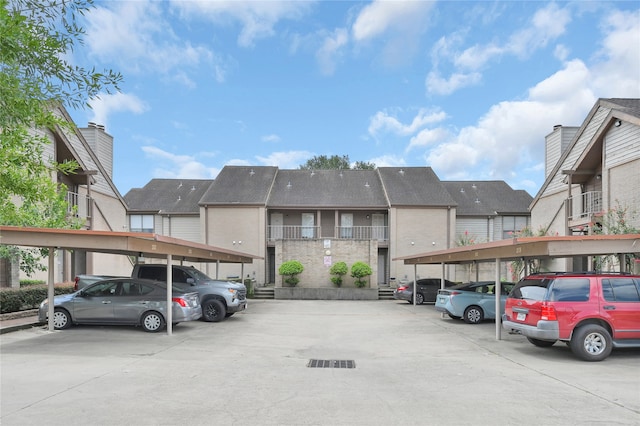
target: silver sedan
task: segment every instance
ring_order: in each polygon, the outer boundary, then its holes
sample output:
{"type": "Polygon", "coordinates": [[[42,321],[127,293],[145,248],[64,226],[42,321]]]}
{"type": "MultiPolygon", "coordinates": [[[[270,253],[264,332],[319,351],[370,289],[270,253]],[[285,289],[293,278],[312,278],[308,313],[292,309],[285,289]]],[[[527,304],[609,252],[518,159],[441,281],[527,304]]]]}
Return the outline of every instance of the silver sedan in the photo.
{"type": "MultiPolygon", "coordinates": [[[[97,282],[71,294],[55,296],[54,301],[54,312],[53,323],[56,330],[66,329],[73,324],[132,325],[141,327],[146,332],[158,332],[166,326],[166,283],[156,281],[130,278],[116,278],[97,282]]],[[[180,322],[196,320],[202,316],[202,309],[199,302],[198,293],[183,291],[174,287],[172,294],[172,321],[174,325],[180,322]]],[[[48,298],[39,305],[39,322],[46,322],[48,318],[48,298]]]]}

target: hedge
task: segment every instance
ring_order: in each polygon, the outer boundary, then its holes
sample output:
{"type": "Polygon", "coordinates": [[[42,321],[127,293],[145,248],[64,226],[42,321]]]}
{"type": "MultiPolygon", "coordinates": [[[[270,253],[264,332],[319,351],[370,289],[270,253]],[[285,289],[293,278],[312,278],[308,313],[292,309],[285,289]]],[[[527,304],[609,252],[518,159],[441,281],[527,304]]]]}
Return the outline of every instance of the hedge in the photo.
{"type": "MultiPolygon", "coordinates": [[[[0,289],[0,314],[9,313],[38,308],[40,304],[48,295],[48,289],[46,285],[31,285],[18,289],[10,288],[0,289]]],[[[54,286],[54,295],[74,293],[73,284],[58,284],[54,286]]]]}

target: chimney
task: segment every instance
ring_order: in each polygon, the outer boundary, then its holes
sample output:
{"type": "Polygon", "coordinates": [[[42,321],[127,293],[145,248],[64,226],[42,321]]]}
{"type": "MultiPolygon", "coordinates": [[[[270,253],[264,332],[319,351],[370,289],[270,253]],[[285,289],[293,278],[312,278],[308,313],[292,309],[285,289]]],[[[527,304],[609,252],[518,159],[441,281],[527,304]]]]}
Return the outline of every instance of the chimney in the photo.
{"type": "Polygon", "coordinates": [[[113,179],[113,137],[106,132],[104,125],[93,122],[89,122],[87,128],[81,128],[79,129],[82,135],[89,145],[91,149],[96,155],[101,164],[106,171],[110,179],[113,179]]]}

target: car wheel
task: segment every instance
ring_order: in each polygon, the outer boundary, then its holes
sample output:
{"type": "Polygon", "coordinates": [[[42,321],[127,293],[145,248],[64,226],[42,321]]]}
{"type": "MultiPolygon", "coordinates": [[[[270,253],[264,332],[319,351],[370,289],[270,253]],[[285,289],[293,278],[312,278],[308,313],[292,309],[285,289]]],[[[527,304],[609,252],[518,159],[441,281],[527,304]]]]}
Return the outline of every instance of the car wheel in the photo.
{"type": "Polygon", "coordinates": [[[612,350],[612,339],[608,331],[604,328],[595,324],[587,324],[575,330],[570,341],[570,347],[573,353],[580,358],[586,361],[600,361],[608,357],[612,350]]]}
{"type": "Polygon", "coordinates": [[[151,311],[144,314],[141,319],[141,325],[144,331],[149,332],[157,332],[161,330],[164,326],[164,319],[160,313],[153,311],[151,311]]]}
{"type": "Polygon", "coordinates": [[[471,324],[477,324],[483,321],[484,317],[484,313],[483,313],[482,309],[476,306],[471,306],[465,309],[463,318],[466,323],[471,324]]]}
{"type": "Polygon", "coordinates": [[[70,314],[64,309],[60,308],[55,308],[53,316],[53,324],[55,330],[61,330],[69,328],[71,326],[72,322],[70,314]]]}
{"type": "Polygon", "coordinates": [[[447,315],[452,319],[457,320],[461,319],[461,317],[450,314],[447,315]]]}
{"type": "Polygon", "coordinates": [[[202,309],[203,313],[202,317],[205,321],[210,322],[217,322],[221,321],[225,318],[226,314],[226,310],[225,306],[221,301],[214,299],[207,301],[202,305],[202,309]]]}
{"type": "Polygon", "coordinates": [[[421,293],[417,293],[416,304],[418,305],[422,305],[424,302],[424,295],[421,293]]]}
{"type": "Polygon", "coordinates": [[[550,347],[554,345],[555,341],[551,341],[543,340],[527,337],[527,340],[534,345],[538,347],[550,347]]]}

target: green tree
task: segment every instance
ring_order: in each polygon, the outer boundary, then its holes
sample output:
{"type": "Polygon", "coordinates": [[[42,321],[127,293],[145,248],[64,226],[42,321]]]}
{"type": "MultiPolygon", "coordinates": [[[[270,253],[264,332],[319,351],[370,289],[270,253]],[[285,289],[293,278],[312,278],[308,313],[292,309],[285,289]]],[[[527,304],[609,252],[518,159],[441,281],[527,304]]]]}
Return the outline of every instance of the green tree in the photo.
{"type": "MultiPolygon", "coordinates": [[[[77,162],[58,163],[44,156],[45,146],[51,142],[43,133],[33,129],[63,129],[74,131],[73,125],[56,113],[58,105],[75,109],[87,106],[87,102],[103,91],[110,93],[117,90],[122,77],[113,71],[97,72],[71,64],[68,60],[75,46],[82,43],[83,30],[78,24],[78,18],[86,13],[93,5],[92,0],[0,0],[0,224],[7,225],[62,228],[78,226],[77,222],[70,218],[64,192],[51,177],[59,173],[70,174],[77,170],[77,162]]],[[[17,252],[13,248],[2,247],[0,256],[14,256],[17,252]]]]}
{"type": "Polygon", "coordinates": [[[375,164],[371,163],[358,161],[354,163],[354,166],[352,167],[348,156],[346,155],[341,156],[335,155],[329,157],[325,155],[318,155],[320,156],[315,156],[310,159],[304,164],[299,166],[299,169],[306,170],[326,170],[337,169],[372,170],[376,168],[375,164]]]}
{"type": "Polygon", "coordinates": [[[348,269],[347,264],[343,260],[332,265],[329,272],[332,275],[331,280],[338,288],[342,285],[343,280],[342,276],[348,273],[348,269]]]}
{"type": "Polygon", "coordinates": [[[372,274],[372,270],[370,266],[364,262],[358,261],[353,264],[351,268],[351,276],[356,278],[355,283],[356,287],[361,288],[365,286],[367,282],[363,279],[372,274]]]}
{"type": "Polygon", "coordinates": [[[303,272],[304,268],[300,262],[296,260],[291,260],[281,264],[278,270],[279,274],[287,277],[284,281],[291,286],[297,285],[299,281],[298,275],[303,272]]]}

